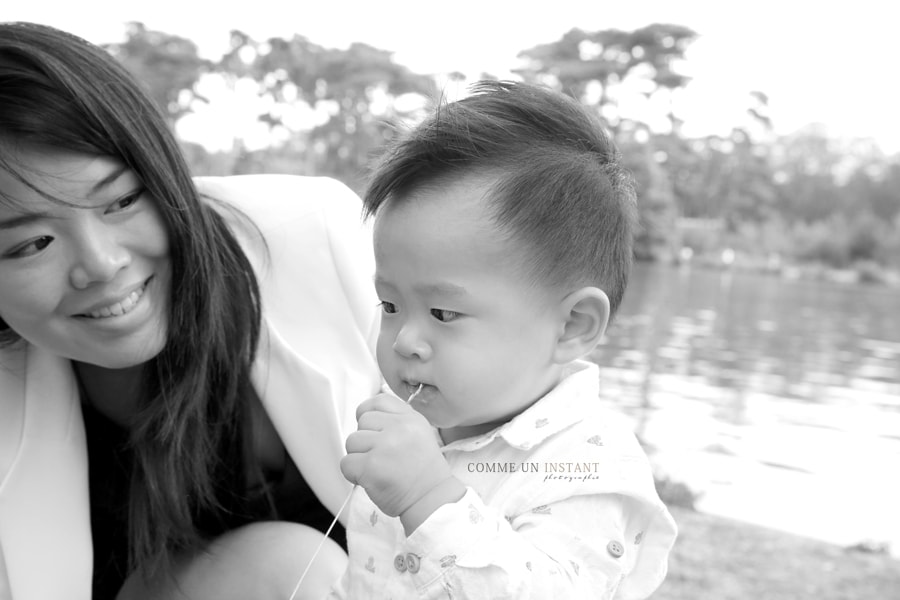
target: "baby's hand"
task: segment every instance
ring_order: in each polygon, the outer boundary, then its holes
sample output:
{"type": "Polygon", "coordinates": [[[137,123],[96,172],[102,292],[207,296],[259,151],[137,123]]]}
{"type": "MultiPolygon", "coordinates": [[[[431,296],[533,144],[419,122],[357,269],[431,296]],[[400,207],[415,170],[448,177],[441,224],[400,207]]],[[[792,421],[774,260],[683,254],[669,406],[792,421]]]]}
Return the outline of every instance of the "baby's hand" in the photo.
{"type": "Polygon", "coordinates": [[[348,454],[341,460],[341,470],[348,481],[361,485],[375,504],[388,516],[402,516],[405,512],[438,488],[445,488],[448,480],[453,479],[449,466],[441,453],[433,429],[425,418],[397,397],[387,394],[380,394],[363,402],[357,410],[358,430],[347,437],[346,446],[348,454]]]}

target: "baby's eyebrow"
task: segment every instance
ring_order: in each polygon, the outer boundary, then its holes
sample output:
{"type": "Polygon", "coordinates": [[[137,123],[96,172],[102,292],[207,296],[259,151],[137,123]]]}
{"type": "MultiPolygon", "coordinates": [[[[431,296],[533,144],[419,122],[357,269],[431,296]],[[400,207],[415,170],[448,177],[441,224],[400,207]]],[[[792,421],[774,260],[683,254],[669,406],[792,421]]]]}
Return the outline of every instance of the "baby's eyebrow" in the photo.
{"type": "Polygon", "coordinates": [[[437,284],[430,284],[418,286],[415,287],[416,290],[424,295],[459,296],[463,296],[468,294],[466,288],[452,283],[439,283],[437,284]]]}
{"type": "MultiPolygon", "coordinates": [[[[468,295],[467,289],[461,286],[447,282],[416,285],[413,289],[418,293],[422,295],[432,295],[453,296],[455,297],[468,295]]],[[[394,289],[394,285],[377,275],[372,278],[377,287],[394,289]]]]}

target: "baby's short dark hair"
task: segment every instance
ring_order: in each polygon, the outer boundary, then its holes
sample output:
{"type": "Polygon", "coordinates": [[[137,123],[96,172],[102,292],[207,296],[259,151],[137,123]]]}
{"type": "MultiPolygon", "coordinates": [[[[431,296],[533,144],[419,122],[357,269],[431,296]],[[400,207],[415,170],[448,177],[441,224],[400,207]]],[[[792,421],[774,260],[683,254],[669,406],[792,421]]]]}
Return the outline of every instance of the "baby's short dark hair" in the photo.
{"type": "Polygon", "coordinates": [[[630,174],[620,164],[620,155],[598,117],[575,99],[542,86],[513,82],[483,81],[472,85],[472,95],[455,102],[440,105],[427,119],[394,142],[377,165],[364,196],[365,216],[373,216],[386,202],[405,201],[418,190],[465,177],[483,175],[495,182],[488,195],[497,228],[529,250],[524,263],[537,284],[561,289],[593,285],[602,288],[609,297],[613,315],[620,304],[631,268],[633,238],[637,220],[635,192],[630,174]]]}

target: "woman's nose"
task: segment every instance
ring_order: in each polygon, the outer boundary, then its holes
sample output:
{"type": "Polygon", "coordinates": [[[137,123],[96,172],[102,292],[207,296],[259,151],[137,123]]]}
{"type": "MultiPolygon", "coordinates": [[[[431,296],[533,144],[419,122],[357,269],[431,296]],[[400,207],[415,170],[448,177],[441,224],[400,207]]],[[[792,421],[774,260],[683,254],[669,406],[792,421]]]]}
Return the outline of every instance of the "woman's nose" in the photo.
{"type": "Polygon", "coordinates": [[[131,252],[121,244],[115,231],[102,223],[96,226],[88,227],[76,237],[74,261],[70,273],[71,284],[78,289],[88,288],[91,284],[111,281],[119,271],[129,265],[131,261],[131,252]]]}
{"type": "Polygon", "coordinates": [[[416,328],[406,324],[399,332],[393,345],[393,350],[405,358],[411,358],[415,357],[421,360],[428,360],[432,353],[430,345],[426,342],[416,328]]]}

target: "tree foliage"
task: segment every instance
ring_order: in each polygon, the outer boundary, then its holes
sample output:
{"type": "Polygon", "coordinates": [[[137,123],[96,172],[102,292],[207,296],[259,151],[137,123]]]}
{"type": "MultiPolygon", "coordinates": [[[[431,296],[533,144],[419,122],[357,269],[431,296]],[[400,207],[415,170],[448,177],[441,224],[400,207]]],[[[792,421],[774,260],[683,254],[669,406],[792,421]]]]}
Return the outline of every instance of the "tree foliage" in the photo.
{"type": "MultiPolygon", "coordinates": [[[[662,132],[624,110],[630,94],[666,100],[690,82],[681,70],[687,50],[698,34],[685,26],[655,23],[632,31],[571,29],[555,41],[522,50],[516,76],[563,90],[598,112],[620,148],[637,184],[642,228],[635,252],[642,259],[675,257],[683,245],[714,251],[728,246],[765,256],[775,253],[844,267],[859,261],[900,266],[900,160],[884,156],[872,143],[839,143],[814,126],[780,138],[774,134],[766,93],[757,90],[748,95],[745,119],[724,136],[686,137],[671,102],[657,103],[668,128],[662,132]],[[684,223],[705,223],[719,236],[700,244],[684,235],[684,223]]],[[[358,42],[344,49],[326,48],[300,36],[259,41],[240,31],[232,31],[229,51],[215,62],[201,57],[190,40],[130,23],[124,42],[106,47],[140,78],[174,124],[207,100],[199,91],[205,78],[218,77],[233,88],[250,84],[263,102],[258,117],[270,133],[268,145],[254,149],[238,136],[231,151],[212,153],[196,143],[184,143],[185,152],[197,173],[281,172],[336,176],[358,191],[363,187],[368,166],[398,127],[418,120],[429,102],[438,96],[435,79],[396,63],[389,52],[358,42]]],[[[463,73],[450,73],[452,82],[465,80],[463,73]]]]}
{"type": "MultiPolygon", "coordinates": [[[[585,104],[593,107],[605,121],[620,147],[628,149],[627,163],[635,174],[638,190],[641,231],[636,241],[636,254],[649,258],[673,254],[677,242],[675,220],[679,216],[672,176],[657,164],[658,157],[666,154],[665,150],[656,150],[650,145],[638,143],[632,138],[635,132],[648,133],[645,127],[629,127],[623,121],[614,90],[623,87],[633,79],[640,79],[642,84],[632,86],[648,97],[658,93],[669,93],[687,84],[690,78],[677,72],[676,65],[697,33],[680,25],[654,24],[629,32],[613,29],[589,32],[573,28],[555,42],[540,45],[519,53],[527,64],[516,71],[524,80],[547,84],[570,94],[585,104]]],[[[678,121],[670,109],[668,116],[673,131],[677,131],[678,121]]]]}
{"type": "Polygon", "coordinates": [[[528,81],[536,81],[557,86],[585,103],[592,104],[589,95],[593,83],[599,90],[599,96],[595,103],[614,131],[618,128],[620,117],[612,91],[618,86],[624,85],[629,78],[637,77],[650,84],[643,93],[649,96],[659,92],[671,91],[684,87],[689,81],[688,77],[677,72],[677,62],[684,59],[685,51],[697,34],[689,28],[680,25],[654,24],[629,32],[613,29],[589,32],[575,28],[564,34],[560,40],[522,51],[518,56],[526,61],[527,65],[514,71],[528,81]]]}
{"type": "Polygon", "coordinates": [[[344,50],[324,48],[301,36],[288,39],[273,38],[260,44],[239,31],[232,34],[232,50],[219,62],[219,70],[231,77],[248,77],[257,82],[260,95],[272,98],[273,109],[260,117],[272,127],[288,129],[291,135],[287,150],[295,156],[305,171],[338,177],[358,189],[363,185],[366,167],[390,133],[390,124],[409,117],[409,111],[400,110],[395,99],[405,95],[417,95],[423,99],[435,96],[436,88],[433,78],[417,74],[394,62],[389,52],[356,42],[344,50]],[[302,132],[294,130],[286,123],[284,106],[303,104],[312,113],[323,116],[323,121],[302,132]]]}
{"type": "Polygon", "coordinates": [[[196,85],[202,75],[210,70],[212,63],[200,57],[195,43],[185,38],[147,29],[142,23],[132,22],[127,25],[126,40],[122,43],[105,45],[106,49],[119,60],[144,83],[149,93],[173,123],[190,111],[190,103],[196,99],[207,101],[195,91],[196,85]]]}

